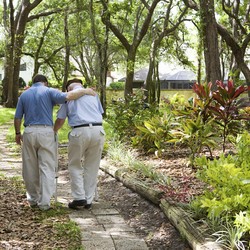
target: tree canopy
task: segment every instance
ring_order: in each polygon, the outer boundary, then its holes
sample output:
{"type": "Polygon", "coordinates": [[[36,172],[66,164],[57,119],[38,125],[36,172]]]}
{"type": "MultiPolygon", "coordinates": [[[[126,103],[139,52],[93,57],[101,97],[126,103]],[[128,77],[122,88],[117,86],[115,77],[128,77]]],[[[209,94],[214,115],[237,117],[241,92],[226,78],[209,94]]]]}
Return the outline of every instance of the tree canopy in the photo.
{"type": "Polygon", "coordinates": [[[18,96],[18,82],[21,58],[25,55],[30,57],[34,64],[33,75],[39,72],[44,73],[58,82],[63,90],[67,80],[74,72],[81,75],[87,85],[95,85],[101,94],[101,99],[104,106],[106,101],[105,95],[107,73],[118,67],[126,70],[126,79],[124,97],[133,93],[133,83],[134,71],[142,66],[148,66],[149,71],[145,86],[148,91],[148,99],[150,103],[159,102],[160,93],[158,71],[158,65],[160,61],[174,61],[186,67],[192,68],[197,74],[198,81],[214,82],[230,77],[237,83],[241,72],[244,76],[245,82],[250,85],[249,50],[250,35],[249,28],[249,22],[250,4],[248,0],[238,1],[234,0],[226,1],[201,0],[197,2],[186,0],[182,2],[175,0],[168,1],[160,0],[133,0],[111,1],[79,0],[75,1],[23,0],[18,1],[10,0],[4,0],[0,9],[2,35],[0,39],[0,54],[4,67],[4,72],[2,100],[7,107],[15,107],[18,96]],[[191,62],[188,52],[190,47],[197,58],[191,62]]]}

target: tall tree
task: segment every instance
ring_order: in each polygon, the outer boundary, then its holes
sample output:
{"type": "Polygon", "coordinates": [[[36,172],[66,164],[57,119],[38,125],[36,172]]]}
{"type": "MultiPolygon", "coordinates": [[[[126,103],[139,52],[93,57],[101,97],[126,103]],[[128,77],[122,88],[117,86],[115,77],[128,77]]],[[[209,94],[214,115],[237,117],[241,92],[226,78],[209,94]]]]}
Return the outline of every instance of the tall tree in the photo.
{"type": "Polygon", "coordinates": [[[30,1],[26,0],[22,0],[20,5],[18,7],[15,15],[14,0],[9,0],[8,4],[6,0],[4,0],[5,31],[6,41],[7,41],[5,53],[5,63],[3,85],[3,101],[5,101],[6,107],[15,107],[18,97],[18,82],[20,66],[20,62],[22,54],[22,49],[24,41],[25,36],[24,34],[27,22],[28,22],[30,12],[40,4],[43,0],[35,0],[31,3],[30,1]]]}
{"type": "Polygon", "coordinates": [[[5,21],[4,25],[5,33],[6,44],[5,48],[5,63],[3,85],[3,101],[7,107],[15,107],[18,99],[18,84],[20,65],[22,55],[22,51],[26,35],[25,33],[26,29],[27,23],[40,18],[41,17],[48,16],[59,11],[56,7],[50,11],[47,4],[42,11],[35,13],[34,11],[44,0],[36,0],[32,1],[26,0],[19,1],[9,0],[8,2],[4,0],[4,11],[5,21]],[[14,8],[14,3],[18,5],[14,8]]]}
{"type": "Polygon", "coordinates": [[[245,77],[248,86],[250,86],[250,69],[245,58],[246,55],[249,48],[250,42],[249,24],[250,20],[250,2],[246,0],[240,1],[236,0],[224,1],[226,0],[221,0],[220,4],[221,8],[218,10],[223,10],[224,15],[218,23],[217,26],[218,31],[222,38],[230,49],[232,54],[231,61],[231,67],[229,68],[231,77],[236,81],[239,79],[239,71],[241,71],[245,77]]]}
{"type": "Polygon", "coordinates": [[[206,81],[208,82],[212,82],[214,90],[216,88],[215,84],[217,80],[221,80],[221,72],[219,52],[217,25],[215,17],[214,0],[200,0],[200,20],[202,29],[202,33],[204,49],[204,54],[206,70],[206,81]]]}
{"type": "Polygon", "coordinates": [[[176,31],[180,24],[185,21],[184,17],[187,12],[188,7],[182,6],[178,6],[179,4],[178,2],[177,5],[179,10],[176,14],[172,14],[173,10],[176,6],[173,2],[173,0],[170,0],[164,8],[167,11],[163,15],[159,15],[157,19],[153,22],[151,30],[152,43],[150,48],[149,65],[148,75],[147,76],[145,86],[146,84],[146,89],[147,101],[151,104],[160,102],[160,83],[158,71],[158,59],[159,61],[158,53],[162,40],[167,36],[171,34],[176,31]]]}
{"type": "MultiPolygon", "coordinates": [[[[109,32],[109,28],[107,25],[105,30],[101,36],[99,35],[102,33],[97,33],[98,30],[96,26],[97,26],[93,4],[93,0],[90,0],[90,9],[89,14],[90,12],[91,28],[92,32],[94,41],[97,47],[98,57],[98,67],[99,71],[98,78],[98,85],[96,86],[99,86],[101,103],[102,103],[104,110],[104,117],[106,114],[106,83],[107,73],[108,59],[107,55],[108,47],[109,32]]],[[[106,18],[110,18],[107,15],[106,18]]]]}
{"type": "MultiPolygon", "coordinates": [[[[227,23],[223,22],[224,18],[223,18],[221,24],[220,21],[216,21],[216,25],[217,31],[221,37],[226,43],[231,50],[233,56],[238,68],[244,75],[248,86],[250,86],[250,69],[245,58],[247,52],[247,48],[249,48],[250,40],[249,26],[250,16],[250,2],[247,0],[240,1],[236,0],[232,0],[228,1],[221,0],[216,4],[221,5],[220,11],[221,10],[225,11],[216,14],[220,15],[225,14],[228,16],[227,23]]],[[[199,10],[199,6],[195,2],[191,0],[185,0],[185,4],[191,8],[197,11],[199,10]]],[[[208,21],[204,20],[205,22],[209,22],[209,18],[208,21]]],[[[234,68],[235,70],[235,63],[234,68]]]]}
{"type": "Polygon", "coordinates": [[[156,7],[160,0],[152,0],[151,6],[145,1],[125,1],[120,4],[117,2],[112,6],[104,0],[101,0],[104,10],[102,21],[108,27],[119,40],[125,49],[127,53],[126,78],[124,94],[125,98],[133,92],[133,83],[135,64],[136,58],[136,54],[138,47],[145,36],[148,30],[151,20],[153,14],[156,7]],[[127,18],[130,14],[134,15],[132,20],[127,18]],[[116,20],[122,20],[120,27],[116,20]],[[124,30],[126,26],[126,31],[130,31],[127,34],[124,30]],[[108,15],[112,18],[107,18],[108,15]],[[124,16],[121,15],[124,14],[124,16]]]}
{"type": "Polygon", "coordinates": [[[64,91],[66,90],[66,86],[70,69],[70,51],[71,49],[69,39],[68,19],[68,11],[65,11],[64,22],[64,31],[65,49],[65,55],[64,72],[63,85],[62,90],[64,91]]]}

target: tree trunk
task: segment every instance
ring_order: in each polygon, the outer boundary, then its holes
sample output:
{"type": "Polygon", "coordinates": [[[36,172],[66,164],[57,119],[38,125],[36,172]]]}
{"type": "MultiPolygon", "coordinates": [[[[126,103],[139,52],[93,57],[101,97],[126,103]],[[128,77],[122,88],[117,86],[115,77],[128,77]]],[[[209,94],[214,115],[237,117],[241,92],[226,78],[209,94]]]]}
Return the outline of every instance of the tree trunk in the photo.
{"type": "Polygon", "coordinates": [[[155,73],[156,79],[155,78],[156,84],[156,91],[157,97],[156,101],[159,105],[160,104],[161,88],[161,83],[159,75],[159,65],[158,60],[155,67],[155,71],[157,71],[157,73],[155,73]]]}
{"type": "MultiPolygon", "coordinates": [[[[224,40],[231,49],[236,61],[239,68],[245,76],[247,85],[250,86],[250,70],[246,63],[244,59],[245,51],[245,49],[239,46],[234,38],[222,25],[218,24],[217,23],[217,28],[219,33],[224,40]]],[[[250,92],[248,92],[249,98],[250,96],[250,92]]],[[[248,36],[250,36],[249,34],[248,36]]]]}
{"type": "Polygon", "coordinates": [[[18,99],[18,91],[19,87],[18,82],[19,78],[20,64],[22,53],[22,49],[24,42],[24,36],[26,25],[28,21],[28,16],[31,10],[35,8],[43,0],[34,0],[31,4],[28,0],[23,0],[17,12],[15,20],[14,17],[14,13],[13,0],[9,0],[9,6],[6,5],[6,1],[4,1],[4,13],[5,17],[9,19],[10,27],[7,21],[5,23],[5,29],[9,31],[6,35],[6,41],[11,40],[11,43],[6,46],[5,55],[6,60],[7,64],[5,68],[5,80],[3,81],[4,85],[4,90],[8,92],[3,94],[6,99],[7,96],[7,100],[3,98],[3,101],[7,101],[5,102],[6,107],[15,107],[17,103],[18,99]]]}
{"type": "Polygon", "coordinates": [[[146,95],[147,97],[146,102],[148,102],[150,104],[154,104],[156,101],[156,92],[155,94],[156,89],[155,82],[153,78],[154,78],[155,67],[156,49],[156,41],[153,41],[152,45],[151,46],[150,56],[149,63],[149,68],[147,76],[145,85],[146,91],[146,95]]]}
{"type": "MultiPolygon", "coordinates": [[[[100,38],[100,34],[98,37],[98,32],[94,17],[93,6],[93,1],[90,1],[90,15],[92,31],[94,39],[95,42],[97,47],[98,53],[98,59],[99,67],[97,79],[98,83],[98,89],[100,92],[100,100],[102,104],[104,111],[103,117],[107,116],[106,115],[106,88],[107,68],[108,60],[107,55],[108,47],[109,31],[109,27],[110,26],[106,25],[105,33],[103,34],[104,38],[100,38]]],[[[108,24],[109,22],[109,15],[108,15],[104,17],[106,23],[108,24]]]]}
{"type": "Polygon", "coordinates": [[[153,77],[154,67],[154,57],[153,59],[150,55],[149,63],[149,67],[147,76],[145,84],[146,93],[145,91],[146,98],[146,102],[150,104],[151,104],[155,102],[155,89],[153,85],[154,85],[153,77]]]}
{"type": "Polygon", "coordinates": [[[215,84],[217,80],[221,80],[220,60],[219,57],[218,41],[217,24],[215,19],[214,8],[214,0],[200,0],[200,14],[204,45],[204,54],[206,69],[206,81],[208,82],[212,82],[214,90],[216,88],[215,84]]]}
{"type": "Polygon", "coordinates": [[[127,99],[127,97],[132,94],[133,94],[133,86],[134,72],[135,62],[136,52],[133,48],[133,46],[131,46],[130,50],[128,52],[127,64],[126,69],[126,77],[125,86],[124,97],[126,101],[127,99]]]}
{"type": "Polygon", "coordinates": [[[70,64],[70,51],[69,38],[68,21],[68,15],[67,11],[65,11],[64,22],[64,29],[65,47],[65,55],[64,72],[64,76],[63,80],[62,91],[66,91],[66,86],[68,79],[70,64]]]}
{"type": "MultiPolygon", "coordinates": [[[[2,100],[6,107],[13,107],[13,79],[12,77],[14,73],[14,54],[15,38],[14,29],[15,31],[14,22],[14,8],[13,3],[14,2],[10,1],[9,6],[9,15],[10,27],[7,26],[7,20],[5,20],[5,28],[10,31],[6,39],[6,43],[5,62],[4,70],[3,89],[2,100]]],[[[4,12],[5,18],[7,18],[7,14],[8,12],[6,2],[4,2],[4,12]]]]}

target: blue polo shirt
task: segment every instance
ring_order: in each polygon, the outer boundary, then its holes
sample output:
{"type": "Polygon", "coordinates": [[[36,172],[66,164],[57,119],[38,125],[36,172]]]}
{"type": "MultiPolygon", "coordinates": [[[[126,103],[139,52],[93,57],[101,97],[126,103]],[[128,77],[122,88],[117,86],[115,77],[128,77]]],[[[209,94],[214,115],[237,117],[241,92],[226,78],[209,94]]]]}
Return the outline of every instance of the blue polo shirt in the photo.
{"type": "Polygon", "coordinates": [[[53,109],[54,105],[59,104],[65,103],[67,93],[64,93],[52,88],[48,88],[41,83],[35,83],[29,89],[24,91],[19,98],[15,114],[15,118],[20,119],[24,118],[24,126],[33,125],[44,125],[53,126],[53,109]]]}
{"type": "Polygon", "coordinates": [[[94,96],[89,95],[85,95],[74,101],[69,101],[65,104],[61,105],[60,109],[59,109],[57,114],[57,118],[61,119],[65,119],[68,118],[68,123],[71,127],[80,125],[84,124],[95,123],[102,123],[102,115],[104,111],[100,101],[98,95],[94,96]]]}

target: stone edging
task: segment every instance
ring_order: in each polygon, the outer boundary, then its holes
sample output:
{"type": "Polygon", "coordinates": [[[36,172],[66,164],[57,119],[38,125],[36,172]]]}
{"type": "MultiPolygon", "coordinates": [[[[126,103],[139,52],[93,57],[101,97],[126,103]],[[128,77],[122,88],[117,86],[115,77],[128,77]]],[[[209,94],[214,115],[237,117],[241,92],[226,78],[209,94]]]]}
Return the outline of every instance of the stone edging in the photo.
{"type": "Polygon", "coordinates": [[[224,249],[220,246],[210,238],[205,236],[202,232],[202,226],[199,226],[197,222],[195,222],[180,206],[171,203],[165,199],[162,198],[163,193],[159,190],[155,190],[150,187],[150,189],[147,185],[132,177],[125,171],[112,165],[106,160],[102,160],[100,169],[102,170],[121,182],[127,187],[141,195],[155,204],[160,206],[161,209],[165,215],[187,241],[193,250],[220,250],[224,249]]]}

